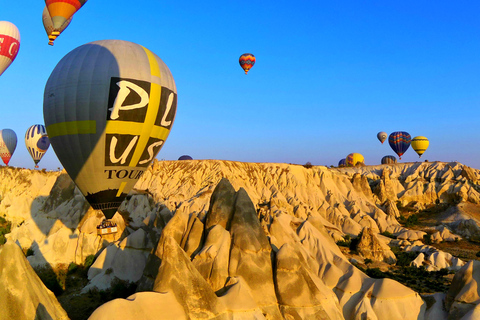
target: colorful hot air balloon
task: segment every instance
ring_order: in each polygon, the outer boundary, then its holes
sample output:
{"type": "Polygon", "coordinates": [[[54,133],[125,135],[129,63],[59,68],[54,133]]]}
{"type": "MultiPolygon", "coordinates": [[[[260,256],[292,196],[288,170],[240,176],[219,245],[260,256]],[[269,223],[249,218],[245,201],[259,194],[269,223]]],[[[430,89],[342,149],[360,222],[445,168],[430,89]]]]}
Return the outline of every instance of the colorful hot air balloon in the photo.
{"type": "Polygon", "coordinates": [[[48,45],[54,45],[53,41],[67,28],[71,21],[73,17],[73,16],[68,19],[56,32],[49,12],[46,6],[45,5],[42,15],[42,19],[45,30],[49,39],[48,45]]]}
{"type": "Polygon", "coordinates": [[[255,63],[256,59],[254,55],[249,53],[245,53],[240,56],[239,61],[240,66],[244,69],[245,73],[246,75],[251,68],[252,68],[255,63]]]}
{"type": "Polygon", "coordinates": [[[7,69],[16,57],[19,50],[20,44],[20,35],[19,31],[15,25],[7,21],[0,21],[0,76],[7,69]]]}
{"type": "Polygon", "coordinates": [[[364,163],[364,156],[359,153],[350,153],[346,158],[346,162],[347,166],[356,166],[357,164],[364,163]]]}
{"type": "Polygon", "coordinates": [[[383,144],[384,140],[385,142],[388,137],[388,134],[385,132],[379,132],[377,135],[378,140],[383,144]]]}
{"type": "Polygon", "coordinates": [[[4,130],[0,130],[0,156],[5,164],[7,166],[16,148],[17,142],[17,137],[14,131],[10,129],[2,129],[4,130]]]}
{"type": "Polygon", "coordinates": [[[63,25],[88,1],[86,0],[45,0],[45,3],[50,15],[52,22],[54,31],[52,33],[53,36],[58,36],[63,25]]]}
{"type": "Polygon", "coordinates": [[[107,219],[111,219],[128,193],[153,160],[163,145],[169,134],[175,118],[177,103],[176,87],[173,77],[165,63],[156,55],[144,47],[134,43],[120,40],[103,40],[89,43],[72,50],[57,65],[48,79],[44,94],[44,117],[48,135],[53,148],[61,163],[93,208],[102,210],[107,219]]]}
{"type": "Polygon", "coordinates": [[[183,155],[179,157],[178,160],[193,160],[193,158],[191,156],[187,155],[183,155]]]}
{"type": "Polygon", "coordinates": [[[338,164],[338,167],[344,167],[348,164],[346,164],[346,159],[344,158],[340,160],[338,164]]]}
{"type": "Polygon", "coordinates": [[[38,168],[38,163],[42,158],[50,146],[50,142],[45,128],[42,124],[32,125],[32,126],[27,129],[25,136],[25,144],[27,149],[35,163],[35,167],[38,168]]]}
{"type": "Polygon", "coordinates": [[[429,145],[429,141],[426,137],[422,136],[416,136],[418,137],[414,137],[411,142],[412,147],[417,154],[418,154],[420,158],[422,155],[427,149],[429,145]]]}
{"type": "Polygon", "coordinates": [[[406,152],[410,145],[411,141],[411,136],[407,132],[397,131],[399,132],[394,132],[390,134],[389,139],[389,143],[394,152],[398,155],[400,159],[402,155],[406,152]]]}
{"type": "Polygon", "coordinates": [[[384,156],[381,160],[381,164],[393,164],[397,163],[397,161],[396,157],[391,155],[386,155],[388,156],[384,156]]]}

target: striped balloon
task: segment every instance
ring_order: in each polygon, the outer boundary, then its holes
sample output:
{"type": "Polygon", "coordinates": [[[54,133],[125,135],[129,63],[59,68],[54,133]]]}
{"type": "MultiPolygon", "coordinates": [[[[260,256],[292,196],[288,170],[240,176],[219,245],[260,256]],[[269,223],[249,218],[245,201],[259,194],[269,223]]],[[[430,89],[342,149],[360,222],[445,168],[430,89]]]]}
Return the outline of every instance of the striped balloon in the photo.
{"type": "Polygon", "coordinates": [[[250,53],[245,53],[240,56],[239,61],[240,66],[244,69],[245,73],[246,75],[251,68],[252,68],[256,61],[256,59],[254,55],[250,53]]]}
{"type": "Polygon", "coordinates": [[[16,57],[19,50],[20,42],[20,34],[18,28],[14,24],[7,21],[0,21],[0,76],[7,69],[16,57]]]}
{"type": "Polygon", "coordinates": [[[46,130],[44,126],[40,124],[30,126],[25,135],[25,144],[27,149],[35,163],[36,168],[38,163],[49,148],[50,144],[46,130]]]}
{"type": "Polygon", "coordinates": [[[397,160],[395,156],[391,155],[386,155],[388,156],[384,156],[381,160],[381,164],[393,164],[397,163],[397,160]]]}
{"type": "Polygon", "coordinates": [[[17,142],[17,137],[14,131],[10,129],[2,129],[4,130],[0,130],[0,156],[5,164],[7,166],[16,148],[17,142]]]}
{"type": "Polygon", "coordinates": [[[364,156],[359,153],[350,153],[346,158],[346,162],[347,166],[355,166],[360,163],[364,163],[364,156]]]}
{"type": "Polygon", "coordinates": [[[418,137],[414,137],[411,142],[412,146],[412,147],[419,156],[420,158],[423,154],[427,149],[429,145],[429,141],[426,137],[422,136],[416,136],[418,137]]]}
{"type": "Polygon", "coordinates": [[[50,14],[53,25],[54,31],[53,35],[58,36],[63,25],[88,1],[86,0],[45,0],[45,3],[50,14]]]}
{"type": "Polygon", "coordinates": [[[389,143],[394,152],[399,156],[399,159],[401,159],[401,156],[406,152],[409,147],[411,143],[411,135],[406,132],[398,131],[390,134],[389,139],[389,143]]]}

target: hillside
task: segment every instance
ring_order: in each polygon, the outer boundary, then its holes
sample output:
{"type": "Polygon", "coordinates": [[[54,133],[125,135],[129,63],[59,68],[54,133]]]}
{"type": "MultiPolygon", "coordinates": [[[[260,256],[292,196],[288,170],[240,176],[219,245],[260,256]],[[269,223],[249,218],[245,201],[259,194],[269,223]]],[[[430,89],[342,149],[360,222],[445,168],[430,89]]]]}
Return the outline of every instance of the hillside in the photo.
{"type": "Polygon", "coordinates": [[[472,270],[477,267],[476,255],[480,238],[480,171],[458,163],[424,162],[349,168],[305,167],[297,165],[272,163],[247,163],[212,160],[157,161],[146,171],[114,218],[120,230],[115,236],[96,236],[96,226],[103,218],[102,214],[91,209],[68,176],[61,172],[45,172],[2,167],[0,171],[0,216],[11,222],[11,231],[5,237],[23,249],[31,265],[45,282],[45,267],[56,274],[61,288],[56,294],[71,319],[86,319],[96,303],[138,292],[126,300],[114,300],[97,309],[91,319],[113,318],[121,309],[123,318],[132,318],[140,312],[146,319],[157,310],[169,310],[163,318],[220,319],[314,319],[353,319],[365,317],[381,319],[427,319],[468,317],[476,312],[478,293],[468,291],[474,281],[480,280],[472,270]],[[425,281],[413,283],[399,276],[401,272],[416,272],[417,267],[425,281]],[[93,304],[80,315],[71,311],[89,303],[93,304]],[[112,294],[120,283],[123,294],[112,294]],[[79,271],[64,271],[77,265],[79,271]],[[435,281],[428,281],[429,275],[437,277],[435,281]],[[406,267],[400,266],[408,256],[406,267]]]}

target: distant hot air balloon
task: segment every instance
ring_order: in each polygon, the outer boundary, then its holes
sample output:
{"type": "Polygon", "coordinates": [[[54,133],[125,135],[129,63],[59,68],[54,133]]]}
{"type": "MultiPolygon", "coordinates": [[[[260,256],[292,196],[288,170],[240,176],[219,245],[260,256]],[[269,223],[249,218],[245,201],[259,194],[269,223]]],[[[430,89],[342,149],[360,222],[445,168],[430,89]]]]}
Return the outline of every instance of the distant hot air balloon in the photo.
{"type": "Polygon", "coordinates": [[[5,164],[7,166],[16,148],[17,142],[17,137],[14,131],[10,129],[2,129],[4,130],[0,130],[0,156],[5,164]]]}
{"type": "Polygon", "coordinates": [[[58,36],[63,25],[88,1],[86,0],[45,0],[45,3],[49,12],[52,22],[54,31],[52,33],[53,36],[58,36]]]}
{"type": "Polygon", "coordinates": [[[193,160],[193,158],[191,156],[187,155],[183,155],[179,157],[178,160],[193,160]]]}
{"type": "Polygon", "coordinates": [[[347,165],[346,160],[345,158],[344,158],[340,160],[338,164],[339,167],[345,167],[347,165]]]}
{"type": "Polygon", "coordinates": [[[377,135],[378,140],[383,144],[384,140],[385,142],[388,137],[388,134],[385,132],[379,132],[377,135]]]}
{"type": "Polygon", "coordinates": [[[57,65],[47,81],[44,94],[44,116],[47,132],[53,148],[61,163],[93,208],[102,210],[107,219],[111,219],[126,196],[153,160],[163,145],[169,134],[175,118],[177,103],[176,87],[173,77],[165,63],[156,55],[144,47],[134,43],[120,40],[102,40],[83,45],[69,52],[57,65]]]}
{"type": "Polygon", "coordinates": [[[38,168],[38,163],[42,158],[50,146],[50,142],[45,128],[42,124],[36,124],[38,125],[33,125],[27,129],[25,136],[25,144],[28,151],[35,163],[35,167],[38,168]]]}
{"type": "Polygon", "coordinates": [[[398,155],[400,159],[402,155],[406,152],[410,145],[411,141],[411,135],[406,132],[398,131],[390,134],[389,139],[389,143],[394,152],[398,155]]]}
{"type": "Polygon", "coordinates": [[[427,149],[429,145],[429,141],[426,137],[422,136],[416,136],[418,137],[414,137],[411,142],[412,147],[419,156],[420,158],[422,155],[427,149]]]}
{"type": "Polygon", "coordinates": [[[17,28],[14,24],[7,21],[0,21],[0,76],[7,69],[16,57],[19,50],[20,42],[20,34],[17,28]]]}
{"type": "Polygon", "coordinates": [[[395,156],[391,155],[386,155],[388,156],[384,156],[381,160],[381,164],[393,164],[397,163],[397,160],[395,156]]]}
{"type": "Polygon", "coordinates": [[[239,61],[240,66],[244,69],[245,73],[246,75],[251,68],[252,68],[255,63],[256,59],[254,55],[249,53],[245,53],[240,56],[239,61]]]}
{"type": "Polygon", "coordinates": [[[346,158],[346,162],[347,166],[355,166],[360,163],[364,163],[364,156],[359,153],[350,153],[346,158]]]}
{"type": "Polygon", "coordinates": [[[73,16],[66,20],[64,24],[55,32],[55,29],[49,12],[46,6],[45,5],[42,15],[42,19],[45,30],[49,39],[48,45],[54,45],[53,41],[67,28],[71,21],[73,17],[73,16]]]}

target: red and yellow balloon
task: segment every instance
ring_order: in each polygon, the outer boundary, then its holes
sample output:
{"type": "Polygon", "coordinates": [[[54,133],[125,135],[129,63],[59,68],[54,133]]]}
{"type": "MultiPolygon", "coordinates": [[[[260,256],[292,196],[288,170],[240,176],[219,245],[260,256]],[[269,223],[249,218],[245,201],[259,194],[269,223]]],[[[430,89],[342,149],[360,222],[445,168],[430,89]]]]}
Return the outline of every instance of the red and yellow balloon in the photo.
{"type": "Polygon", "coordinates": [[[242,67],[245,72],[246,75],[251,68],[252,68],[255,63],[256,59],[254,55],[250,53],[245,53],[240,56],[239,61],[240,66],[242,67]]]}

